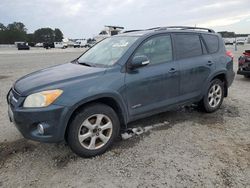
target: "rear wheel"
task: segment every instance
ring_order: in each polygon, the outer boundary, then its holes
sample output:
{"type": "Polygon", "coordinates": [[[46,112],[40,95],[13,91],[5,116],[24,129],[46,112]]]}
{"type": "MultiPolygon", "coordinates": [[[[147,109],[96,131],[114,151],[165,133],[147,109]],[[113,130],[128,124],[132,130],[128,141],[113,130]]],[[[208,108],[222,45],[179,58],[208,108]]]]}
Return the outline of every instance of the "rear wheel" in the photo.
{"type": "Polygon", "coordinates": [[[92,157],[104,153],[113,143],[119,134],[120,127],[120,123],[118,118],[116,114],[112,108],[106,105],[100,104],[94,104],[89,106],[88,106],[78,113],[75,117],[70,125],[68,132],[68,143],[73,152],[77,154],[82,157],[92,157]]]}
{"type": "Polygon", "coordinates": [[[200,101],[200,105],[205,112],[211,113],[219,109],[223,101],[224,95],[224,85],[222,81],[218,79],[215,79],[211,81],[210,86],[202,100],[200,101]]]}

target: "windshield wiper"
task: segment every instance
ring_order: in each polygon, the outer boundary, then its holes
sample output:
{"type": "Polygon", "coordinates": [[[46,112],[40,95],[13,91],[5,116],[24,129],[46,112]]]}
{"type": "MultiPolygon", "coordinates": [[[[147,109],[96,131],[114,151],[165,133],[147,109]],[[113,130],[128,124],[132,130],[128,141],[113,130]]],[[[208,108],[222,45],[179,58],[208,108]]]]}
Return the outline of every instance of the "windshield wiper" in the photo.
{"type": "Polygon", "coordinates": [[[78,59],[76,59],[71,62],[73,63],[77,63],[78,64],[87,66],[92,67],[93,65],[86,62],[79,62],[78,59]]]}
{"type": "Polygon", "coordinates": [[[78,64],[87,66],[91,67],[93,66],[85,62],[78,62],[78,64]]]}

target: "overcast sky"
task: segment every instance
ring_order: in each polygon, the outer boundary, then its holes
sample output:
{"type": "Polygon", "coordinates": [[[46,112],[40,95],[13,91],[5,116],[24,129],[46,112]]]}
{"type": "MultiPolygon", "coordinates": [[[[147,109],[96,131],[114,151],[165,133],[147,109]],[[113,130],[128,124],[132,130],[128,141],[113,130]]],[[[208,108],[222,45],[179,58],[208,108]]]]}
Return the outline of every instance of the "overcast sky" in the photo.
{"type": "Polygon", "coordinates": [[[184,25],[210,27],[218,31],[225,30],[234,31],[238,33],[250,33],[250,0],[177,0],[101,0],[0,0],[0,23],[7,24],[16,21],[24,22],[29,32],[33,32],[37,29],[43,27],[60,28],[66,37],[75,38],[79,38],[92,37],[98,34],[105,25],[116,25],[123,26],[127,29],[138,29],[149,28],[158,26],[179,25],[184,25]]]}

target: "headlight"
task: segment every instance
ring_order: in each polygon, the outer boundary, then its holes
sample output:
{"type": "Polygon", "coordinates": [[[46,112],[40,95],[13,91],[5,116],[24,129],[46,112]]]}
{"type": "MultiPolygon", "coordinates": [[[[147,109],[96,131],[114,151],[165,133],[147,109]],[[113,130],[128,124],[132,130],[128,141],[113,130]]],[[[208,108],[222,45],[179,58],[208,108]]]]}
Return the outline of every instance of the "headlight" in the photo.
{"type": "Polygon", "coordinates": [[[58,89],[56,90],[52,90],[44,91],[37,93],[35,93],[30,95],[25,99],[23,107],[44,107],[48,106],[54,102],[63,92],[63,91],[58,89]]]}

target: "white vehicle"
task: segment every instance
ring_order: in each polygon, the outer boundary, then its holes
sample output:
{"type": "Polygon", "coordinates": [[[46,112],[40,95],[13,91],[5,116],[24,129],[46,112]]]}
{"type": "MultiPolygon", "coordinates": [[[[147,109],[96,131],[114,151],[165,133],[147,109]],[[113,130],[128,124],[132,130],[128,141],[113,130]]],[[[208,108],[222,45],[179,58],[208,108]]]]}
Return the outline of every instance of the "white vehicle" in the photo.
{"type": "Polygon", "coordinates": [[[80,48],[81,47],[82,48],[87,46],[87,40],[85,39],[81,40],[77,40],[74,44],[74,48],[80,48]]]}
{"type": "Polygon", "coordinates": [[[223,38],[223,39],[225,43],[225,45],[233,45],[235,42],[235,38],[223,38]]]}
{"type": "Polygon", "coordinates": [[[236,40],[236,44],[240,45],[244,45],[246,41],[246,39],[244,38],[237,38],[236,40]]]}
{"type": "Polygon", "coordinates": [[[37,43],[36,42],[35,47],[43,47],[43,43],[37,43]]]}
{"type": "Polygon", "coordinates": [[[124,28],[125,27],[115,26],[105,26],[105,28],[100,32],[98,36],[97,36],[93,38],[97,41],[95,42],[99,42],[101,40],[110,36],[116,35],[120,33],[124,28]]]}
{"type": "Polygon", "coordinates": [[[248,35],[247,42],[249,45],[250,43],[250,35],[248,35]]]}
{"type": "Polygon", "coordinates": [[[63,38],[65,39],[62,39],[64,45],[66,45],[68,47],[73,47],[75,43],[72,39],[67,38],[63,38]]]}
{"type": "Polygon", "coordinates": [[[62,42],[54,42],[55,49],[56,48],[61,48],[62,49],[67,48],[67,45],[62,42]]]}

